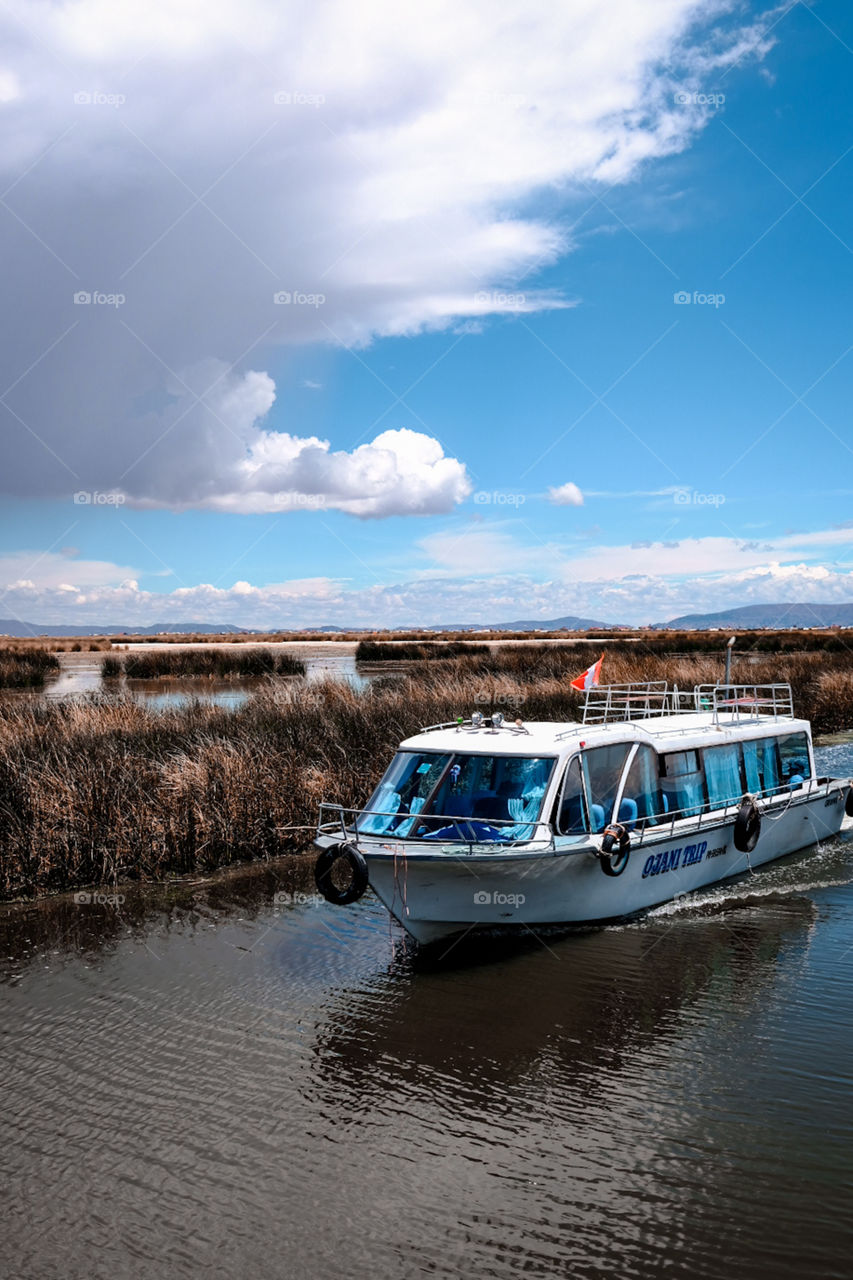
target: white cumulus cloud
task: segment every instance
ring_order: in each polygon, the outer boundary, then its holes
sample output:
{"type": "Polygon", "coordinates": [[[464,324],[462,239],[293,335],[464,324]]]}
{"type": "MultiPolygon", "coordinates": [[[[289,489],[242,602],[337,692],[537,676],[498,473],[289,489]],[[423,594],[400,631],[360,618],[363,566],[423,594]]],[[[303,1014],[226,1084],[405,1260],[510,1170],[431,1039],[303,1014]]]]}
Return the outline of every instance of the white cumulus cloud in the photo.
{"type": "Polygon", "coordinates": [[[329,441],[269,429],[267,422],[275,400],[275,386],[268,374],[251,370],[241,375],[216,362],[207,362],[183,374],[172,386],[179,394],[162,418],[149,417],[140,423],[137,439],[140,454],[121,478],[121,489],[131,503],[141,506],[189,506],[241,513],[336,509],[364,518],[397,515],[425,515],[449,512],[470,493],[472,487],[463,463],[446,455],[436,438],[407,428],[388,429],[349,450],[333,450],[329,441]],[[174,454],[173,435],[178,435],[182,466],[177,471],[167,463],[174,454]]]}
{"type": "Polygon", "coordinates": [[[553,505],[572,506],[582,506],[584,501],[583,494],[579,487],[574,482],[567,482],[560,486],[549,488],[548,493],[548,499],[553,505]]]}
{"type": "Polygon", "coordinates": [[[712,537],[630,547],[591,547],[589,557],[571,554],[557,544],[528,546],[517,543],[508,527],[488,529],[474,523],[422,539],[419,547],[430,563],[416,578],[392,578],[365,587],[327,576],[258,584],[238,579],[229,586],[207,583],[184,585],[165,593],[141,587],[148,573],[107,562],[77,560],[58,553],[19,552],[0,558],[0,616],[44,624],[218,622],[257,628],[305,627],[329,624],[363,627],[504,621],[574,615],[608,622],[645,623],[746,604],[788,601],[841,602],[853,600],[853,571],[849,566],[850,530],[829,529],[779,537],[745,551],[739,539],[712,537]],[[817,557],[831,548],[845,552],[837,563],[822,563],[817,557]]]}

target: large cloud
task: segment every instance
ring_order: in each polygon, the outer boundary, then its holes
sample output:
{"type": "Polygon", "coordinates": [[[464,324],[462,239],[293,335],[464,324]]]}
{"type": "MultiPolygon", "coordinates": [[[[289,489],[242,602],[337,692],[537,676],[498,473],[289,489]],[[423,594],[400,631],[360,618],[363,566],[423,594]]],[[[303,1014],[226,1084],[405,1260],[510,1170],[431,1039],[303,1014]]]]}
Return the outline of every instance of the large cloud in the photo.
{"type": "MultiPolygon", "coordinates": [[[[768,47],[758,27],[736,28],[728,0],[576,0],[562,7],[545,0],[395,2],[233,0],[11,1],[4,9],[0,91],[1,261],[6,297],[0,340],[2,483],[11,492],[46,494],[117,487],[144,503],[217,505],[240,511],[266,506],[271,485],[305,471],[311,495],[322,471],[326,498],[359,514],[442,510],[466,492],[460,467],[424,440],[383,435],[366,455],[351,448],[371,430],[365,422],[342,422],[334,450],[309,438],[280,406],[259,426],[271,400],[270,349],[318,341],[364,344],[377,334],[408,334],[466,317],[564,304],[519,281],[570,246],[558,227],[526,214],[532,195],[547,185],[584,198],[633,176],[644,161],[682,149],[706,117],[690,94],[737,58],[768,47]],[[123,304],[72,302],[80,291],[124,296],[123,304]],[[421,485],[411,478],[416,453],[429,473],[421,485]],[[200,370],[220,369],[212,389],[200,370]],[[227,388],[242,404],[221,405],[227,388]]],[[[440,437],[440,422],[423,431],[440,437]]]]}

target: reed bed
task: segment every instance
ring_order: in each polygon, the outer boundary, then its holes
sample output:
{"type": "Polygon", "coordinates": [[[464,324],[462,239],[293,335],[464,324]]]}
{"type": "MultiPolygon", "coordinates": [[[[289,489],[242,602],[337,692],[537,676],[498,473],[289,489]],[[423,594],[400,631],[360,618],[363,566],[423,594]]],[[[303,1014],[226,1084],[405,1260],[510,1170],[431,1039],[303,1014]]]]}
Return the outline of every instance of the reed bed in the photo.
{"type": "MultiPolygon", "coordinates": [[[[491,654],[424,662],[400,677],[381,679],[361,691],[339,680],[269,684],[237,711],[199,702],[155,713],[123,694],[57,703],[0,703],[0,896],[19,896],[134,878],[149,880],[205,871],[242,860],[270,858],[308,845],[321,799],[353,807],[364,803],[400,740],[422,727],[477,710],[501,709],[512,718],[570,720],[578,718],[582,698],[568,684],[582,666],[576,649],[509,646],[491,654]]],[[[734,666],[734,679],[746,682],[791,681],[797,710],[811,719],[817,733],[853,727],[853,673],[848,655],[814,654],[734,666]]],[[[637,652],[607,656],[604,675],[607,681],[666,679],[686,690],[721,677],[720,657],[686,656],[668,659],[637,652]]]]}
{"type": "Polygon", "coordinates": [[[412,643],[400,642],[392,643],[363,640],[358,643],[355,656],[356,661],[384,661],[438,660],[476,654],[488,654],[490,650],[487,644],[447,641],[432,641],[421,643],[412,643]]]}
{"type": "Polygon", "coordinates": [[[33,648],[19,649],[7,647],[0,649],[0,688],[13,688],[42,687],[48,675],[59,671],[59,660],[51,653],[43,648],[33,648]]]}
{"type": "Polygon", "coordinates": [[[113,678],[122,674],[132,679],[153,679],[195,677],[204,677],[222,679],[243,679],[268,675],[288,676],[305,675],[305,665],[298,657],[264,648],[256,648],[239,652],[212,648],[126,654],[121,659],[113,657],[104,659],[102,670],[104,678],[113,678]]]}

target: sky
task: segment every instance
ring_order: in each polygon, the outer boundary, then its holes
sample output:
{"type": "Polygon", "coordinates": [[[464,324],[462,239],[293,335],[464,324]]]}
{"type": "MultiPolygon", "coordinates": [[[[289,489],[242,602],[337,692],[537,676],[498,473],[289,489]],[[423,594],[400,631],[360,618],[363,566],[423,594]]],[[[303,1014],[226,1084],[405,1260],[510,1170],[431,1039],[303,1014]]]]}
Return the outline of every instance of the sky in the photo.
{"type": "Polygon", "coordinates": [[[45,624],[227,623],[261,628],[489,623],[566,616],[633,625],[764,601],[853,601],[853,434],[850,423],[853,257],[853,13],[842,0],[766,5],[718,0],[467,0],[280,2],[237,0],[9,0],[0,18],[0,255],[3,283],[0,346],[0,616],[45,624]]]}

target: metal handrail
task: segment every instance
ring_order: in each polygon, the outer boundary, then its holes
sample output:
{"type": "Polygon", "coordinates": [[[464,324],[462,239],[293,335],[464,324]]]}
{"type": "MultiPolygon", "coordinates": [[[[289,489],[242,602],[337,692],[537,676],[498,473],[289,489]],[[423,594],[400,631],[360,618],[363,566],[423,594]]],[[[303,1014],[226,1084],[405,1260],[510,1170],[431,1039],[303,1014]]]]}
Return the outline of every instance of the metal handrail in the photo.
{"type": "Polygon", "coordinates": [[[319,809],[317,835],[327,835],[339,830],[344,840],[358,835],[376,837],[394,841],[419,840],[423,841],[424,837],[400,834],[394,831],[372,832],[359,829],[358,820],[362,817],[384,817],[416,820],[420,817],[455,827],[460,843],[471,844],[501,844],[504,848],[521,843],[528,844],[541,840],[553,841],[553,832],[551,824],[540,820],[480,819],[473,815],[460,816],[431,814],[401,814],[397,811],[385,811],[351,808],[332,803],[321,803],[319,809]],[[510,840],[487,841],[477,837],[472,826],[474,822],[496,828],[522,827],[529,834],[510,840]],[[336,814],[338,820],[323,821],[323,813],[328,810],[336,814]],[[538,833],[541,827],[547,833],[541,837],[538,833]],[[469,828],[469,835],[462,834],[465,827],[469,828]],[[350,815],[349,825],[346,815],[350,815]]]}
{"type": "Polygon", "coordinates": [[[757,719],[762,716],[776,720],[794,718],[793,697],[790,683],[779,683],[770,684],[708,685],[696,687],[695,692],[698,707],[700,698],[710,699],[712,712],[717,722],[721,713],[732,715],[734,721],[757,719]]]}
{"type": "Polygon", "coordinates": [[[614,685],[598,685],[587,690],[583,710],[583,724],[602,725],[684,714],[709,713],[715,724],[720,724],[722,715],[730,716],[729,724],[763,718],[776,720],[794,718],[792,687],[787,683],[760,684],[696,685],[692,692],[680,691],[676,685],[670,689],[665,680],[614,685]]]}
{"type": "MultiPolygon", "coordinates": [[[[735,817],[745,797],[740,796],[724,805],[711,806],[710,802],[704,801],[698,806],[689,806],[676,810],[663,812],[636,819],[635,824],[630,831],[632,846],[642,845],[648,837],[660,834],[668,828],[670,835],[674,835],[675,823],[687,820],[694,824],[695,830],[699,832],[735,817]]],[[[801,797],[814,797],[821,794],[828,795],[832,787],[839,780],[830,778],[806,778],[801,786],[792,789],[787,782],[757,792],[754,797],[760,804],[766,801],[771,809],[787,807],[776,802],[785,800],[788,804],[801,797]]]]}
{"type": "MultiPolygon", "coordinates": [[[[735,817],[744,797],[739,797],[723,805],[711,808],[708,802],[679,809],[650,815],[636,820],[630,832],[632,848],[641,847],[650,839],[667,833],[674,839],[676,824],[689,820],[692,824],[690,832],[679,832],[679,836],[699,833],[735,817]]],[[[426,842],[423,837],[386,832],[365,832],[358,829],[358,820],[362,815],[395,817],[400,815],[390,812],[350,808],[335,803],[321,803],[316,834],[324,836],[340,835],[344,841],[369,836],[381,843],[426,842]],[[323,815],[326,810],[336,814],[336,819],[324,822],[323,815]]],[[[603,831],[560,832],[549,822],[538,820],[522,824],[531,835],[507,841],[485,841],[477,838],[471,830],[468,835],[463,834],[463,828],[478,820],[469,816],[459,817],[441,816],[441,821],[456,827],[459,836],[458,843],[472,846],[486,844],[503,849],[542,843],[548,848],[555,848],[555,837],[566,836],[585,837],[589,840],[602,835],[603,831]]],[[[802,786],[792,789],[787,782],[758,792],[755,798],[771,812],[777,808],[786,809],[781,802],[827,795],[839,783],[837,778],[806,778],[802,786]]],[[[488,819],[488,825],[496,827],[522,825],[510,819],[488,819]]],[[[420,815],[401,815],[416,818],[420,815]]]]}

